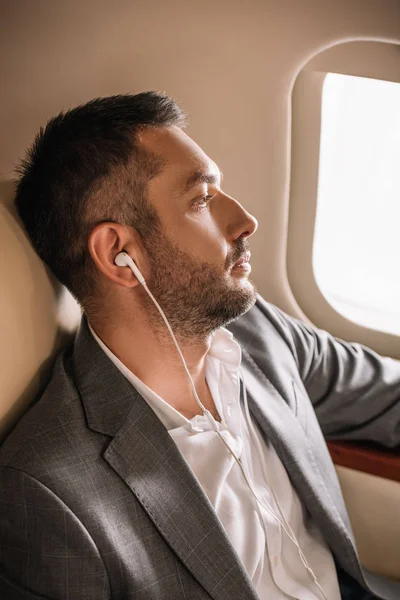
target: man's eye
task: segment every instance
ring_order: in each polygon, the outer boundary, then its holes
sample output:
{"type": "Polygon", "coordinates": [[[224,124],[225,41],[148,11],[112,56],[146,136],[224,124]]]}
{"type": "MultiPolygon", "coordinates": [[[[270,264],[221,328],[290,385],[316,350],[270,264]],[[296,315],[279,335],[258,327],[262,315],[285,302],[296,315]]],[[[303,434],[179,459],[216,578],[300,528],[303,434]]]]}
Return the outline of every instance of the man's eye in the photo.
{"type": "Polygon", "coordinates": [[[213,197],[212,195],[207,195],[202,198],[201,199],[200,201],[196,202],[194,206],[196,211],[200,212],[210,201],[213,197]]]}

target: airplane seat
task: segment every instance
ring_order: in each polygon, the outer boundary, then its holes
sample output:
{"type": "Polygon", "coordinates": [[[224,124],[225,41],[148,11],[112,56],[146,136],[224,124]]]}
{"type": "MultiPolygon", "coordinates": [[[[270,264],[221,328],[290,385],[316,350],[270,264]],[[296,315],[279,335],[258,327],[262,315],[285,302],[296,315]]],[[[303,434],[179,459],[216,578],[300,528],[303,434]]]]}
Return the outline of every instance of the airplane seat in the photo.
{"type": "Polygon", "coordinates": [[[1,283],[0,306],[0,381],[2,382],[0,394],[0,441],[5,437],[28,405],[45,384],[51,371],[54,357],[60,348],[67,343],[76,328],[80,318],[80,308],[72,297],[51,275],[34,251],[19,220],[13,203],[14,189],[12,181],[3,179],[0,183],[0,276],[1,283]]]}

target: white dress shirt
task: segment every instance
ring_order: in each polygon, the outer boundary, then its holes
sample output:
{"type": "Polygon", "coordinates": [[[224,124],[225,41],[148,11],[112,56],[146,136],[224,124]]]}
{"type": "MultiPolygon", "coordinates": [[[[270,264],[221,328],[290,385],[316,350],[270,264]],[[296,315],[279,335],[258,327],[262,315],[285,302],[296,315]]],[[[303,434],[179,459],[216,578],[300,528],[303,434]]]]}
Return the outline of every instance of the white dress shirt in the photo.
{"type": "MultiPolygon", "coordinates": [[[[295,599],[302,600],[320,600],[324,597],[305,569],[295,545],[283,530],[281,524],[255,500],[237,462],[203,415],[198,415],[189,420],[162,399],[129,370],[101,341],[89,324],[92,334],[106,354],[138,391],[165,426],[211,502],[251,580],[261,600],[295,599]]],[[[231,447],[244,464],[247,473],[259,497],[279,519],[283,521],[276,499],[322,589],[329,600],[340,600],[340,592],[333,557],[321,533],[300,501],[283,465],[270,442],[264,440],[254,419],[252,420],[262,451],[261,460],[249,431],[240,400],[240,380],[241,348],[229,330],[220,327],[213,335],[206,361],[206,380],[221,420],[220,429],[231,447]]]]}

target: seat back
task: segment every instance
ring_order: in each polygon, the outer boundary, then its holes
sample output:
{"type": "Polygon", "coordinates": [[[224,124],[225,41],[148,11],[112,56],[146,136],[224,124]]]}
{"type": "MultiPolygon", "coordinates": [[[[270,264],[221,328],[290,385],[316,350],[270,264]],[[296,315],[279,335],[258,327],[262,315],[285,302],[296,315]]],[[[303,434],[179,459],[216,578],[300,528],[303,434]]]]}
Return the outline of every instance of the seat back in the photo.
{"type": "Polygon", "coordinates": [[[2,180],[0,184],[0,363],[0,441],[7,434],[26,407],[45,384],[51,371],[55,355],[68,341],[76,328],[80,318],[80,310],[78,305],[66,289],[57,282],[34,251],[20,223],[13,203],[14,187],[12,182],[2,180]]]}

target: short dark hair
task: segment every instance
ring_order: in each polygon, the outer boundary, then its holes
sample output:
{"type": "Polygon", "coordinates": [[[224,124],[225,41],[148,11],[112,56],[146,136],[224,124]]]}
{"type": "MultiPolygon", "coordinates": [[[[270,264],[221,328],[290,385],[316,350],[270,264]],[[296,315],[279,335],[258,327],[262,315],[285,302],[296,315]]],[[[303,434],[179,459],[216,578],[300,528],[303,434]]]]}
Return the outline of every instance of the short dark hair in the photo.
{"type": "Polygon", "coordinates": [[[97,223],[111,221],[132,225],[143,239],[160,223],[157,213],[147,202],[147,183],[162,170],[164,163],[160,158],[140,147],[137,141],[139,132],[147,127],[185,126],[185,115],[177,103],[166,95],[151,90],[134,95],[126,94],[94,99],[73,109],[62,112],[41,128],[17,170],[20,176],[16,184],[16,208],[36,251],[61,283],[65,285],[84,308],[90,301],[95,288],[94,265],[87,247],[89,233],[97,223]]]}

